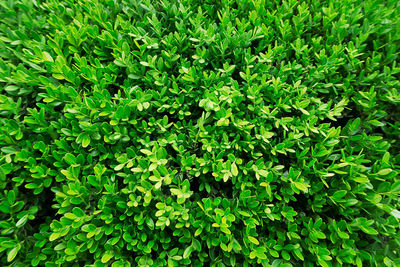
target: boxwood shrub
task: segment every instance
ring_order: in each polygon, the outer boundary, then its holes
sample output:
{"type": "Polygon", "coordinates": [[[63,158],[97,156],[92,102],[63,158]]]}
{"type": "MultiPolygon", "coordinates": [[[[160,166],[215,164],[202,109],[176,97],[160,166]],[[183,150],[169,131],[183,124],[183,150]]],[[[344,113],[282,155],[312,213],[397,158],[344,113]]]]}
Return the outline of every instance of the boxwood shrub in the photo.
{"type": "Polygon", "coordinates": [[[400,43],[400,8],[398,0],[282,0],[179,0],[2,0],[0,8],[0,266],[317,266],[400,266],[399,202],[400,182],[400,68],[397,63],[400,43]]]}

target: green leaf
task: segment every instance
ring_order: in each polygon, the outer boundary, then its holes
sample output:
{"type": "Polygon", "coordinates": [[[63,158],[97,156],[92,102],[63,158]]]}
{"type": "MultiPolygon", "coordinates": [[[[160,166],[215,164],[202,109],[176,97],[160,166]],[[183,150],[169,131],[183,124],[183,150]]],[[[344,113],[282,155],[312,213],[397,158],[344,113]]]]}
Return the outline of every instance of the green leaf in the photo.
{"type": "Polygon", "coordinates": [[[379,233],[376,230],[369,226],[363,225],[365,226],[360,226],[360,229],[364,232],[371,235],[376,235],[379,233]]]}
{"type": "Polygon", "coordinates": [[[4,88],[7,92],[12,93],[10,92],[14,92],[20,89],[18,88],[20,87],[13,85],[8,85],[10,86],[7,86],[4,88]]]}
{"type": "Polygon", "coordinates": [[[7,147],[3,147],[2,146],[1,151],[7,154],[10,154],[18,152],[18,150],[14,147],[10,147],[11,146],[7,147]]]}
{"type": "Polygon", "coordinates": [[[10,205],[13,205],[15,202],[15,192],[12,190],[8,192],[7,196],[7,200],[10,205]]]}
{"type": "Polygon", "coordinates": [[[73,155],[69,153],[67,153],[64,157],[65,162],[70,165],[74,165],[76,162],[76,157],[73,155]]]}
{"type": "Polygon", "coordinates": [[[391,211],[391,215],[399,219],[400,219],[400,211],[396,209],[395,209],[391,211]]]}
{"type": "Polygon", "coordinates": [[[255,238],[251,236],[248,236],[249,241],[253,243],[254,244],[259,245],[259,241],[255,238]]]}
{"type": "Polygon", "coordinates": [[[90,135],[85,134],[82,138],[82,147],[86,148],[89,144],[90,144],[91,140],[89,136],[90,135]]]}
{"type": "Polygon", "coordinates": [[[248,217],[252,216],[251,215],[251,214],[245,211],[238,210],[237,212],[241,215],[248,217]]]}
{"type": "Polygon", "coordinates": [[[275,250],[270,249],[269,252],[272,257],[277,258],[279,257],[279,253],[275,250]]]}
{"type": "Polygon", "coordinates": [[[140,150],[143,154],[148,155],[148,156],[153,154],[150,150],[146,149],[140,149],[140,150]]]}
{"type": "Polygon", "coordinates": [[[377,175],[384,176],[385,176],[392,172],[392,169],[388,168],[384,169],[382,169],[377,172],[377,175]]]}
{"type": "Polygon", "coordinates": [[[337,201],[342,199],[347,193],[347,191],[345,190],[339,190],[335,192],[332,197],[333,197],[333,199],[337,201]]]}
{"type": "Polygon", "coordinates": [[[19,228],[25,225],[25,224],[28,220],[28,215],[24,215],[22,218],[17,221],[16,226],[18,228],[19,228]]]}
{"type": "Polygon", "coordinates": [[[186,248],[183,254],[183,258],[185,259],[189,258],[190,255],[192,251],[192,246],[190,246],[186,248]]]}
{"type": "Polygon", "coordinates": [[[38,187],[35,183],[29,183],[25,185],[25,188],[30,189],[34,189],[38,187]]]}
{"type": "Polygon", "coordinates": [[[103,263],[107,263],[113,256],[114,255],[110,252],[107,252],[102,256],[101,261],[103,263]]]}
{"type": "Polygon", "coordinates": [[[235,163],[232,163],[231,166],[231,171],[234,176],[237,176],[238,174],[238,169],[235,163]]]}
{"type": "Polygon", "coordinates": [[[117,171],[122,170],[125,166],[127,164],[123,163],[121,164],[119,164],[114,167],[114,170],[117,171]]]}
{"type": "Polygon", "coordinates": [[[304,256],[303,255],[299,249],[295,249],[294,252],[294,253],[300,260],[304,260],[304,256]]]}
{"type": "Polygon", "coordinates": [[[391,187],[390,191],[395,193],[400,192],[400,181],[396,181],[398,182],[393,183],[391,187]]]}
{"type": "Polygon", "coordinates": [[[308,187],[308,185],[304,183],[300,182],[294,182],[294,183],[296,187],[297,188],[302,191],[306,191],[308,187]]]}
{"type": "Polygon", "coordinates": [[[231,234],[231,232],[228,228],[224,227],[219,228],[221,229],[221,231],[229,235],[231,234]]]}
{"type": "Polygon", "coordinates": [[[60,233],[56,232],[55,232],[51,233],[51,234],[49,238],[49,241],[53,241],[57,239],[61,236],[60,233]]]}
{"type": "Polygon", "coordinates": [[[63,243],[59,243],[61,244],[56,245],[54,248],[55,251],[64,250],[66,247],[67,246],[63,243]]]}
{"type": "Polygon", "coordinates": [[[0,181],[5,181],[6,180],[6,176],[4,172],[2,167],[0,165],[0,181]]]}
{"type": "Polygon", "coordinates": [[[20,249],[20,245],[17,245],[17,246],[9,250],[8,249],[7,257],[7,261],[9,262],[13,261],[16,256],[17,256],[18,252],[20,249]]]}
{"type": "Polygon", "coordinates": [[[195,232],[194,236],[197,236],[201,234],[203,230],[203,228],[198,228],[195,232]]]}
{"type": "Polygon", "coordinates": [[[257,258],[263,260],[267,259],[267,257],[265,253],[263,252],[258,252],[257,250],[256,254],[257,258]]]}
{"type": "Polygon", "coordinates": [[[84,217],[85,215],[85,214],[82,209],[78,208],[80,207],[76,207],[72,209],[73,214],[74,214],[78,217],[84,217]]]}

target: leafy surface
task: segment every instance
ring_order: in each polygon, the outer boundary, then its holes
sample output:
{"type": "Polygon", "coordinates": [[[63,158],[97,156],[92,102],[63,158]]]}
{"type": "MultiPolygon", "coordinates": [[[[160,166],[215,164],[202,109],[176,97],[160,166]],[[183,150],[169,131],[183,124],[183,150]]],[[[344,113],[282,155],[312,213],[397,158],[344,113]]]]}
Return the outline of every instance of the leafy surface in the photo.
{"type": "Polygon", "coordinates": [[[400,41],[399,1],[351,0],[308,1],[220,0],[216,1],[84,0],[9,0],[0,3],[0,266],[7,266],[314,266],[400,266],[400,201],[400,90],[398,56],[400,41]]]}

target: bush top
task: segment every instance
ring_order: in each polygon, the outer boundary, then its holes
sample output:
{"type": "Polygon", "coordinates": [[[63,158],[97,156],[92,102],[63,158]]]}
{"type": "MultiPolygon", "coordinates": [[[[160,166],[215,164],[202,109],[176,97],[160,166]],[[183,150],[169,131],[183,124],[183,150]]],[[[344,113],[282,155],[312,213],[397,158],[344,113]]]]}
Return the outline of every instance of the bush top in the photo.
{"type": "Polygon", "coordinates": [[[245,0],[202,1],[52,0],[34,1],[14,0],[0,3],[0,194],[0,262],[2,266],[220,266],[336,266],[347,265],[400,266],[399,208],[400,174],[400,87],[397,61],[400,42],[399,1],[307,1],[295,0],[283,1],[245,0]]]}

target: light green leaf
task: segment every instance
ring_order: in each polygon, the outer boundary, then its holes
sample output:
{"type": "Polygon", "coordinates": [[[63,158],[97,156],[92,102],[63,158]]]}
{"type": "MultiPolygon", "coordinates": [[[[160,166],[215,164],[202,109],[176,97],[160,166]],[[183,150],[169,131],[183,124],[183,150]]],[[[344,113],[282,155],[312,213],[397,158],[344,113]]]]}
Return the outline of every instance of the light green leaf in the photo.
{"type": "Polygon", "coordinates": [[[294,182],[295,186],[300,190],[302,191],[306,191],[309,186],[307,184],[300,182],[294,182]]]}
{"type": "Polygon", "coordinates": [[[57,239],[61,236],[60,233],[56,232],[55,232],[51,233],[51,234],[49,238],[49,241],[53,241],[57,239]]]}
{"type": "Polygon", "coordinates": [[[107,252],[102,256],[101,261],[103,263],[107,263],[113,256],[114,255],[110,253],[112,252],[107,252]]]}
{"type": "Polygon", "coordinates": [[[388,168],[384,169],[382,169],[377,172],[377,175],[384,176],[385,176],[392,172],[392,169],[388,168]]]}
{"type": "Polygon", "coordinates": [[[183,258],[185,259],[189,258],[190,255],[192,251],[192,246],[190,246],[186,248],[183,254],[183,258]]]}
{"type": "Polygon", "coordinates": [[[391,215],[399,219],[400,219],[400,211],[396,209],[395,209],[391,211],[391,215]]]}
{"type": "Polygon", "coordinates": [[[10,262],[17,256],[18,252],[20,249],[20,245],[17,245],[17,246],[8,251],[7,256],[7,261],[10,262]]]}
{"type": "Polygon", "coordinates": [[[234,176],[237,176],[238,174],[238,169],[236,164],[234,163],[232,163],[231,166],[231,171],[234,176]]]}
{"type": "Polygon", "coordinates": [[[141,152],[147,155],[152,155],[152,152],[150,150],[146,149],[140,149],[141,152]]]}
{"type": "Polygon", "coordinates": [[[255,238],[251,236],[248,236],[249,241],[253,243],[254,244],[259,245],[259,241],[255,238]]]}
{"type": "Polygon", "coordinates": [[[91,140],[89,136],[90,135],[85,134],[82,138],[82,147],[86,148],[89,144],[90,144],[91,140]]]}

